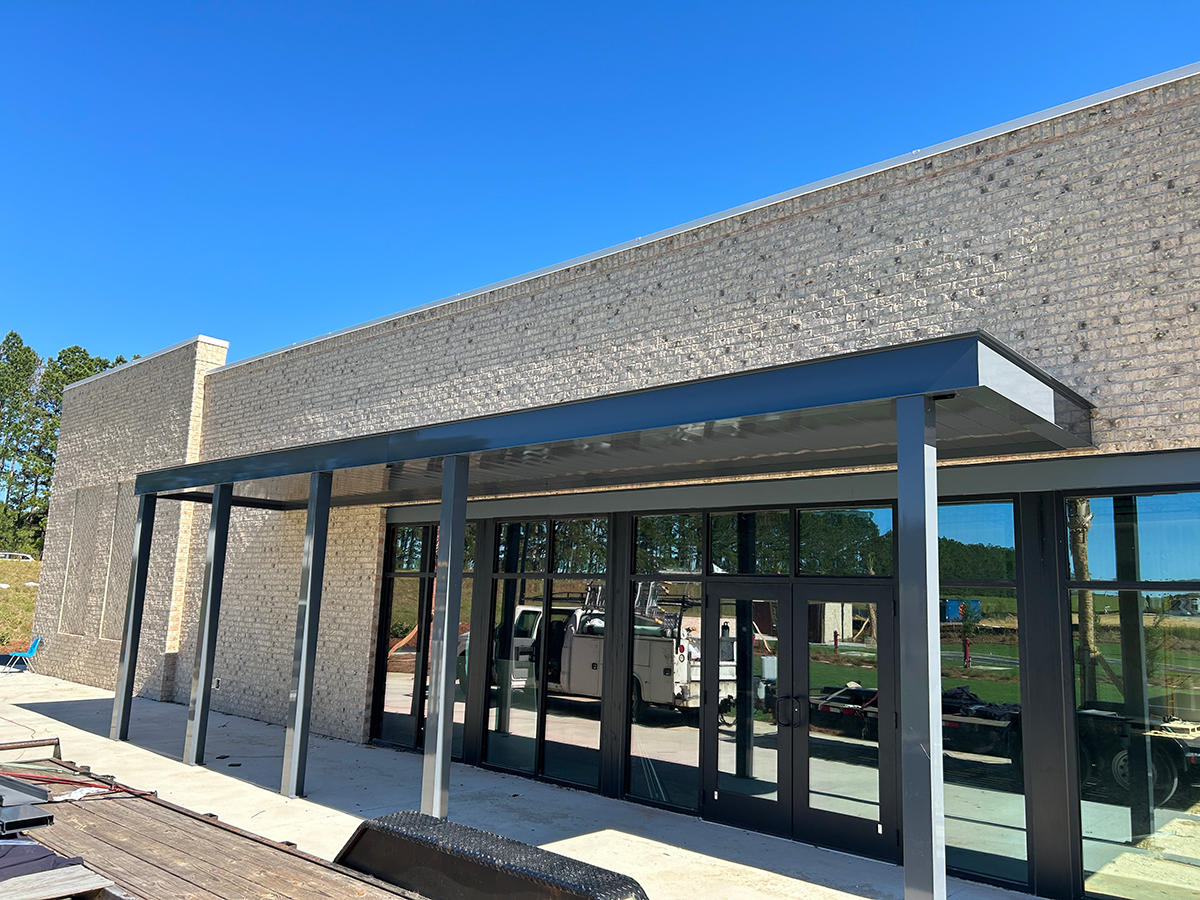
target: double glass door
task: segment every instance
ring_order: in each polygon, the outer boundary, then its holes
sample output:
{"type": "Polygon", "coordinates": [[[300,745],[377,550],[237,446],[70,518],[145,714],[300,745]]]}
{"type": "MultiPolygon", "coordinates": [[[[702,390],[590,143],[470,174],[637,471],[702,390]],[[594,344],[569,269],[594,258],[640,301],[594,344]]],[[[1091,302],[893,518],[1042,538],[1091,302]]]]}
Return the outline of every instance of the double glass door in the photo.
{"type": "Polygon", "coordinates": [[[891,586],[870,585],[782,585],[710,582],[706,591],[703,659],[717,661],[704,666],[703,815],[708,818],[891,860],[899,858],[896,692],[891,586]]]}

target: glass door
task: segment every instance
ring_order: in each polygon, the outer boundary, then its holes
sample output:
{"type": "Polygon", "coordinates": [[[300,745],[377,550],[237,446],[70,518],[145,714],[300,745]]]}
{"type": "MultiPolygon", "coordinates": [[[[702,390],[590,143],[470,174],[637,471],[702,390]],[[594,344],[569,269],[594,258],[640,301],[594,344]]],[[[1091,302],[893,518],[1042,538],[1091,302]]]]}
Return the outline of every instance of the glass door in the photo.
{"type": "Polygon", "coordinates": [[[790,836],[792,824],[792,780],[795,733],[786,714],[782,725],[777,716],[776,696],[790,691],[792,641],[780,639],[792,632],[791,588],[786,584],[710,583],[706,591],[703,659],[704,665],[703,735],[705,752],[702,808],[706,818],[790,836]]]}
{"type": "Polygon", "coordinates": [[[797,652],[792,653],[791,694],[779,704],[786,709],[794,733],[793,833],[796,837],[888,860],[899,860],[899,775],[896,756],[897,706],[892,613],[892,586],[799,584],[795,588],[792,639],[797,652]]]}
{"type": "Polygon", "coordinates": [[[702,810],[705,817],[888,860],[899,859],[898,770],[896,762],[896,712],[891,587],[886,585],[783,585],[709,582],[706,590],[704,635],[703,778],[702,810]]]}

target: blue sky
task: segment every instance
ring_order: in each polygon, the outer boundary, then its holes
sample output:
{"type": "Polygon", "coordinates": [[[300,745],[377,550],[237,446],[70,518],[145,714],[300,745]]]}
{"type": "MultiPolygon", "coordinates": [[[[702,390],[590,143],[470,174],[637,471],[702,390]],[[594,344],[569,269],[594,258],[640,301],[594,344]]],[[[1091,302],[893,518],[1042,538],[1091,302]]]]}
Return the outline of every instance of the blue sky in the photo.
{"type": "Polygon", "coordinates": [[[200,332],[228,340],[237,359],[475,288],[1198,60],[1200,4],[1008,3],[901,4],[691,3],[85,3],[9,0],[0,7],[0,332],[16,329],[43,355],[75,342],[100,355],[148,353],[200,332]]]}

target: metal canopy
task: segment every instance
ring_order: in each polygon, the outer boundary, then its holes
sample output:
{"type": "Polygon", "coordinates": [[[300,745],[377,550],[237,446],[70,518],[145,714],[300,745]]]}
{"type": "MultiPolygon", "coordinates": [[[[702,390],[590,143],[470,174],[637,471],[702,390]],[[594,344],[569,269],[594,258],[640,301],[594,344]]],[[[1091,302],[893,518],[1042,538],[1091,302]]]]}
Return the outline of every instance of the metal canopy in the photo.
{"type": "Polygon", "coordinates": [[[939,460],[1032,453],[1090,446],[1090,403],[983,332],[963,335],[546,407],[146,472],[135,481],[137,494],[183,492],[178,499],[206,499],[197,488],[223,483],[239,483],[235,505],[243,497],[252,505],[304,506],[306,476],[315,471],[342,470],[334,486],[334,504],[438,500],[442,485],[441,457],[469,455],[471,496],[489,496],[684,479],[894,464],[896,456],[895,398],[920,394],[938,399],[937,434],[939,460]]]}

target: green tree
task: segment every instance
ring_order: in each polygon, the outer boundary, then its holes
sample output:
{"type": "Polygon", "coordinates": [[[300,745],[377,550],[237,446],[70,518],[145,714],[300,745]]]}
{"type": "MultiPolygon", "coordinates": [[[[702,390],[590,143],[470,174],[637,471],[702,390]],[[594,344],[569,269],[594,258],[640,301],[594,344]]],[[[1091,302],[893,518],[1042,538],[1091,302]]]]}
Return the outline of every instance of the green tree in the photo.
{"type": "Polygon", "coordinates": [[[120,355],[114,360],[93,356],[78,345],[62,349],[57,355],[43,359],[25,344],[17,332],[10,332],[0,344],[0,548],[40,554],[43,545],[50,490],[56,454],[64,390],[68,385],[126,362],[120,355]]]}

